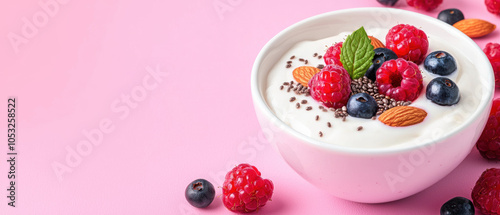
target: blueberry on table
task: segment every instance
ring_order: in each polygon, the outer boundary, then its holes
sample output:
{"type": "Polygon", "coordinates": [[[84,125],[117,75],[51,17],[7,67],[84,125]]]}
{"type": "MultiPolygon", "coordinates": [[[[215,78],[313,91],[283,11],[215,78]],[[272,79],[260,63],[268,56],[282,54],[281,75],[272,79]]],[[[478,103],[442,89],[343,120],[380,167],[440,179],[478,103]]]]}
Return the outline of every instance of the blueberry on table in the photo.
{"type": "Polygon", "coordinates": [[[380,4],[388,6],[393,6],[399,1],[397,0],[377,0],[380,4]]]}
{"type": "Polygon", "coordinates": [[[204,179],[197,179],[189,184],[186,188],[185,193],[185,197],[190,204],[195,207],[200,208],[204,208],[210,205],[212,202],[215,196],[215,191],[214,187],[211,183],[204,179]]]}
{"type": "Polygon", "coordinates": [[[378,48],[374,50],[375,52],[374,59],[373,57],[372,63],[373,63],[366,72],[365,75],[367,77],[373,81],[376,81],[376,72],[384,62],[393,59],[397,59],[398,57],[392,50],[385,48],[378,48]]]}
{"type": "Polygon", "coordinates": [[[443,215],[474,215],[475,211],[473,203],[468,199],[463,197],[455,197],[443,204],[440,210],[440,214],[443,215]]]}
{"type": "Polygon", "coordinates": [[[439,105],[446,106],[450,106],[458,103],[460,99],[459,89],[457,85],[451,80],[447,78],[443,77],[439,77],[430,81],[426,89],[426,98],[439,105]]]}
{"type": "Polygon", "coordinates": [[[349,115],[354,117],[361,118],[369,119],[373,117],[376,114],[378,107],[377,103],[373,97],[366,93],[359,93],[350,97],[347,104],[347,111],[349,115]]]}
{"type": "Polygon", "coordinates": [[[437,51],[430,53],[426,58],[424,62],[424,68],[428,71],[434,74],[445,76],[450,74],[457,70],[457,66],[454,57],[447,52],[443,51],[437,51]]]}
{"type": "Polygon", "coordinates": [[[464,16],[462,12],[458,9],[448,9],[441,11],[438,15],[438,19],[443,21],[451,25],[455,24],[455,23],[464,19],[464,16]]]}

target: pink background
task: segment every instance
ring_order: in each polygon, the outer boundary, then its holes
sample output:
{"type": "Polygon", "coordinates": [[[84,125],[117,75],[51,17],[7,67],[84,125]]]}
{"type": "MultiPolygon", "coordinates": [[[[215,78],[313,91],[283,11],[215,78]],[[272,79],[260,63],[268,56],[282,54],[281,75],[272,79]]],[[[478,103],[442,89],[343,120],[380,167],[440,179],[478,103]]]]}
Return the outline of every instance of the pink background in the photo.
{"type": "MultiPolygon", "coordinates": [[[[225,172],[239,163],[248,162],[258,167],[265,178],[271,179],[275,183],[274,200],[256,214],[437,214],[441,205],[450,198],[457,196],[470,197],[471,190],[480,173],[487,168],[500,166],[498,162],[489,162],[481,158],[475,149],[458,168],[445,178],[425,191],[403,200],[382,204],[359,204],[332,197],[307,183],[284,162],[277,151],[264,139],[255,115],[250,94],[250,73],[253,62],[259,51],[269,39],[289,25],[311,16],[340,9],[360,7],[382,7],[374,0],[344,1],[321,0],[299,1],[232,0],[148,1],[120,1],[19,0],[0,7],[0,66],[1,130],[5,139],[0,142],[0,214],[232,214],[221,203],[221,185],[225,172]],[[10,95],[17,98],[17,167],[16,208],[7,207],[8,163],[6,137],[7,99],[10,95]],[[217,197],[207,209],[198,209],[189,205],[184,197],[184,190],[188,183],[197,178],[206,178],[216,186],[217,197]],[[68,154],[79,147],[85,155],[69,163],[65,160],[68,154]],[[53,168],[54,164],[71,165],[59,178],[53,168]],[[98,145],[91,148],[80,147],[88,140],[88,132],[98,145]],[[13,35],[25,38],[18,44],[12,44],[9,39],[13,35]],[[46,2],[52,2],[48,13],[43,9],[46,2]],[[100,126],[104,128],[102,136],[95,135],[100,126]],[[216,4],[223,10],[215,10],[216,4]]],[[[435,17],[440,10],[452,7],[461,8],[467,18],[482,18],[500,26],[500,18],[487,12],[481,0],[446,0],[436,11],[422,13],[435,17]]],[[[494,34],[475,40],[482,49],[487,42],[500,42],[500,34],[498,29],[494,34]]],[[[416,11],[401,0],[396,7],[416,11]]]]}

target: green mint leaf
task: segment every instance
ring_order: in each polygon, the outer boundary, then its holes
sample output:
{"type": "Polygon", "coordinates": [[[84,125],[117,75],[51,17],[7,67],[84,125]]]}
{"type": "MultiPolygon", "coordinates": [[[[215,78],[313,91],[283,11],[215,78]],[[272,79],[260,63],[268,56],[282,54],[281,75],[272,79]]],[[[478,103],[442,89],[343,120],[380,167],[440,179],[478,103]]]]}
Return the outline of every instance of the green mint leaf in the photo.
{"type": "Polygon", "coordinates": [[[363,27],[360,28],[347,37],[346,41],[342,44],[340,59],[344,67],[348,72],[352,79],[356,79],[361,78],[372,64],[372,61],[375,53],[374,48],[371,44],[371,41],[363,27]]]}

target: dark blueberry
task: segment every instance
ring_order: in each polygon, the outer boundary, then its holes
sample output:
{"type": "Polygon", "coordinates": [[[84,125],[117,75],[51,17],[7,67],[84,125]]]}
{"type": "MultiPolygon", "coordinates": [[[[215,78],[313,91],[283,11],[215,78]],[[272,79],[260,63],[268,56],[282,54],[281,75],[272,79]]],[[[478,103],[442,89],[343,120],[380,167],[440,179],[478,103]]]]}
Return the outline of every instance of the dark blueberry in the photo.
{"type": "Polygon", "coordinates": [[[426,97],[433,102],[440,105],[447,106],[453,105],[459,102],[460,98],[459,89],[457,85],[451,80],[447,78],[443,77],[438,77],[430,81],[426,89],[426,97]]]}
{"type": "Polygon", "coordinates": [[[195,207],[202,208],[206,207],[211,204],[215,196],[215,191],[214,187],[211,183],[204,179],[197,179],[189,184],[186,188],[185,193],[185,197],[190,204],[195,207]]]}
{"type": "Polygon", "coordinates": [[[436,51],[431,53],[426,57],[426,58],[424,62],[424,68],[428,71],[435,74],[445,76],[450,74],[454,72],[457,68],[457,66],[454,58],[448,53],[444,51],[436,51]]]}
{"type": "Polygon", "coordinates": [[[456,9],[447,9],[442,11],[441,11],[438,16],[438,19],[443,21],[451,25],[452,25],[459,21],[464,19],[464,15],[463,14],[460,10],[456,9]]]}
{"type": "Polygon", "coordinates": [[[398,57],[392,50],[385,48],[376,48],[378,49],[374,49],[375,53],[374,57],[372,61],[373,63],[366,72],[365,75],[367,77],[373,81],[377,80],[376,79],[376,72],[384,62],[393,59],[397,59],[398,57]]]}
{"type": "Polygon", "coordinates": [[[399,1],[397,0],[377,0],[379,3],[387,6],[393,6],[399,1]]]}
{"type": "Polygon", "coordinates": [[[366,93],[359,93],[350,97],[347,104],[347,111],[349,115],[354,117],[361,118],[369,119],[373,117],[376,114],[378,107],[377,103],[373,97],[366,93]]]}
{"type": "Polygon", "coordinates": [[[443,204],[441,208],[440,213],[442,215],[474,215],[475,211],[473,203],[468,199],[463,197],[455,197],[443,204]]]}

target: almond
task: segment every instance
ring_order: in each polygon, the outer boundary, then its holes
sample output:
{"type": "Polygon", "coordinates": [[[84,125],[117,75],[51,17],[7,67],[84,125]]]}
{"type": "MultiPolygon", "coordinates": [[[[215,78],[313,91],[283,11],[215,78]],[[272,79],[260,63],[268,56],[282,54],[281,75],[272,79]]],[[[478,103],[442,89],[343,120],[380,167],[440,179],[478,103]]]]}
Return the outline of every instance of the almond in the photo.
{"type": "Polygon", "coordinates": [[[378,39],[372,36],[367,36],[370,38],[371,42],[371,45],[375,48],[373,49],[380,48],[385,48],[385,45],[378,39]]]}
{"type": "Polygon", "coordinates": [[[302,67],[298,67],[293,70],[293,76],[295,80],[304,86],[306,86],[307,88],[309,80],[317,73],[320,72],[320,69],[310,66],[300,66],[302,67]]]}
{"type": "Polygon", "coordinates": [[[418,108],[410,106],[398,106],[385,111],[383,114],[379,116],[379,120],[383,123],[392,127],[401,127],[408,126],[420,123],[426,118],[427,114],[425,110],[418,108]]]}
{"type": "Polygon", "coordinates": [[[495,30],[496,26],[490,22],[479,19],[464,19],[454,24],[453,26],[468,36],[472,38],[482,37],[491,33],[495,30]]]}

